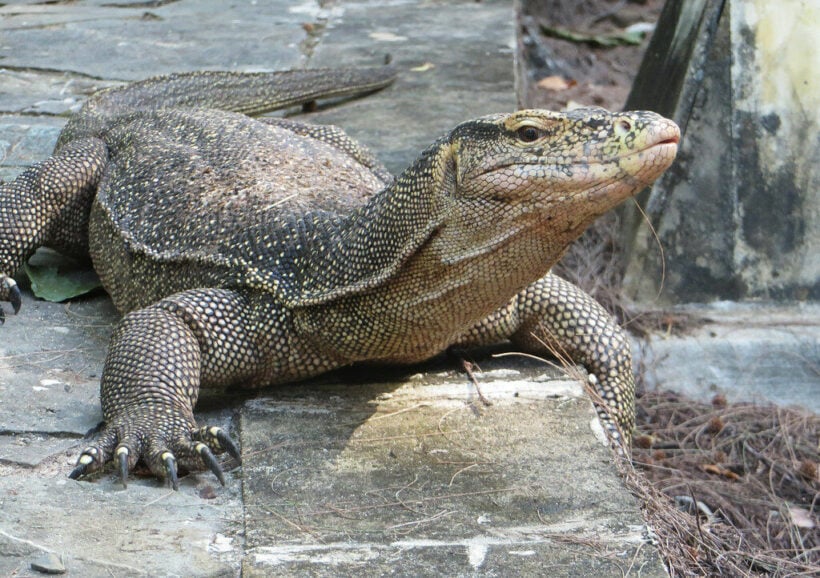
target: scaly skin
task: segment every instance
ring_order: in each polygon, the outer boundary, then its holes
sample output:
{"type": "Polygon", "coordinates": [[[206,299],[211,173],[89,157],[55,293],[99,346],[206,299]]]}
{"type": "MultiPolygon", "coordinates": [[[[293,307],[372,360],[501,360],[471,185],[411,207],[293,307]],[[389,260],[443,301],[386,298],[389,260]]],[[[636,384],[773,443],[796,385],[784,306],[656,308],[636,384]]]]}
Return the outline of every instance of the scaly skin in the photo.
{"type": "MultiPolygon", "coordinates": [[[[673,162],[680,133],[674,123],[649,112],[611,113],[596,108],[563,113],[534,110],[494,115],[463,123],[428,148],[411,167],[393,180],[369,154],[338,130],[267,119],[257,121],[230,110],[260,112],[288,99],[266,89],[262,79],[237,76],[234,88],[196,75],[155,79],[99,95],[66,127],[53,157],[0,188],[0,207],[10,198],[22,199],[14,214],[0,212],[0,271],[10,276],[36,246],[57,240],[80,252],[86,239],[94,265],[116,305],[125,315],[113,337],[101,383],[104,426],[94,444],[84,450],[71,477],[80,477],[115,459],[124,480],[139,460],[177,487],[177,466],[199,470],[204,464],[225,480],[213,454],[226,450],[238,458],[238,450],[224,431],[196,425],[193,412],[200,387],[235,385],[254,387],[302,379],[348,364],[366,361],[409,363],[426,359],[453,345],[466,346],[508,339],[539,355],[555,348],[587,368],[603,403],[598,410],[607,425],[627,443],[634,423],[634,384],[627,340],[619,327],[588,295],[548,272],[570,242],[596,218],[656,179],[673,162]]],[[[358,84],[369,90],[390,81],[384,72],[379,79],[358,84]]]]}

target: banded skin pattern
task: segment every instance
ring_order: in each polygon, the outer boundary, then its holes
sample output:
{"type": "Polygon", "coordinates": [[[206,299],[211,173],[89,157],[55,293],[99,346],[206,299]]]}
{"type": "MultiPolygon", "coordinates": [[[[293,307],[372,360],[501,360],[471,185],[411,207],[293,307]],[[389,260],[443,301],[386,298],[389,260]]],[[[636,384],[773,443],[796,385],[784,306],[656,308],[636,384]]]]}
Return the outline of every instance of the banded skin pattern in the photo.
{"type": "Polygon", "coordinates": [[[39,245],[89,256],[123,318],[114,333],[101,380],[102,428],[69,476],[76,479],[115,461],[124,483],[139,460],[177,489],[179,469],[211,469],[224,485],[224,475],[214,455],[226,451],[239,460],[239,449],[224,430],[197,424],[193,413],[200,388],[234,386],[251,388],[299,380],[357,362],[411,363],[425,360],[452,346],[466,347],[510,340],[526,351],[541,355],[560,350],[589,371],[603,424],[626,446],[634,423],[634,382],[628,341],[618,324],[586,293],[548,272],[565,249],[593,220],[654,181],[674,160],[680,135],[676,124],[651,112],[610,113],[602,109],[581,109],[565,113],[535,110],[492,115],[462,123],[428,147],[408,169],[393,178],[370,153],[338,129],[247,115],[326,97],[360,94],[390,85],[395,71],[385,67],[354,70],[323,70],[257,74],[195,73],[158,77],[96,94],[66,126],[52,157],[26,170],[13,182],[0,184],[0,298],[20,310],[20,293],[12,277],[39,245]]]}

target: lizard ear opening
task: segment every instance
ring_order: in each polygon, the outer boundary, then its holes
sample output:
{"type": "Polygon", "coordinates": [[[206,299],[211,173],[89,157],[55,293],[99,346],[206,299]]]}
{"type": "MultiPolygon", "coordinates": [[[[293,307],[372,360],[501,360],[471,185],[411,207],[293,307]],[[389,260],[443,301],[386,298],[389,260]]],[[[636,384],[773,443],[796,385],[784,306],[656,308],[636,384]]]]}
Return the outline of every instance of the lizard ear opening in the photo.
{"type": "Polygon", "coordinates": [[[448,196],[457,196],[461,184],[462,178],[459,172],[459,155],[460,147],[458,141],[453,141],[447,146],[442,147],[439,157],[438,170],[439,174],[438,178],[440,190],[448,196]]]}

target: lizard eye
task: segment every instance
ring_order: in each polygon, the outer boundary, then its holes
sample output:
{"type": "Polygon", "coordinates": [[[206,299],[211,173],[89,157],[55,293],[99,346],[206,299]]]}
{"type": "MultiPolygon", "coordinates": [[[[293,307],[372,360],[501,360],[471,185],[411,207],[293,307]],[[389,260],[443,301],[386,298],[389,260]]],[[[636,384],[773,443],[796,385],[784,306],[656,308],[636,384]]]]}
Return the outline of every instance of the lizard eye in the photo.
{"type": "Polygon", "coordinates": [[[525,143],[529,143],[533,142],[537,140],[543,136],[543,132],[539,129],[535,127],[531,126],[524,126],[517,129],[516,134],[519,140],[525,143]]]}

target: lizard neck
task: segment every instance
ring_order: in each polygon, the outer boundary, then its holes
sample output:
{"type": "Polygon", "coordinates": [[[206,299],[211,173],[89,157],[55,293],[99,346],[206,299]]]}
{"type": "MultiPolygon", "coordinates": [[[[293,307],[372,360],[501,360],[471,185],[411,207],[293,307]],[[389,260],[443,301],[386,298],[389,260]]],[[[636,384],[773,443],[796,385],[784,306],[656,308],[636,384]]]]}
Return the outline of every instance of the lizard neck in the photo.
{"type": "Polygon", "coordinates": [[[472,236],[461,225],[448,222],[437,230],[408,258],[399,271],[382,285],[359,296],[363,311],[368,311],[368,322],[378,326],[400,328],[401,341],[390,337],[368,354],[390,362],[415,362],[431,357],[444,349],[462,333],[504,305],[524,287],[546,274],[564,250],[564,245],[551,234],[550,224],[545,218],[528,216],[511,222],[481,238],[483,244],[454,249],[460,243],[472,236]]]}
{"type": "Polygon", "coordinates": [[[520,289],[545,273],[562,251],[549,236],[549,222],[544,215],[527,211],[498,223],[499,208],[490,204],[473,213],[474,202],[459,199],[457,169],[447,142],[441,142],[427,150],[414,165],[340,224],[338,249],[359,279],[357,283],[345,282],[322,294],[323,299],[300,311],[299,327],[321,343],[323,351],[334,351],[343,362],[370,359],[411,362],[425,359],[441,351],[461,332],[508,301],[520,289]]]}

